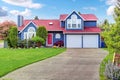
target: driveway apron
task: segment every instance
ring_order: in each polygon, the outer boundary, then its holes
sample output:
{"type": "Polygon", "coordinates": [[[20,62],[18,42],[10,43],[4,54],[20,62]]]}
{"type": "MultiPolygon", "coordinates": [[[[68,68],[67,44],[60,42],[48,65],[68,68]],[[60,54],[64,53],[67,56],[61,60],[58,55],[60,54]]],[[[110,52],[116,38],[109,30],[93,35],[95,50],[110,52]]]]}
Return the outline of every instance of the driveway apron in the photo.
{"type": "Polygon", "coordinates": [[[61,54],[58,55],[54,57],[41,61],[27,66],[12,72],[1,78],[7,79],[18,80],[99,80],[99,69],[100,63],[104,57],[108,54],[108,52],[102,49],[67,49],[66,51],[61,54]]]}

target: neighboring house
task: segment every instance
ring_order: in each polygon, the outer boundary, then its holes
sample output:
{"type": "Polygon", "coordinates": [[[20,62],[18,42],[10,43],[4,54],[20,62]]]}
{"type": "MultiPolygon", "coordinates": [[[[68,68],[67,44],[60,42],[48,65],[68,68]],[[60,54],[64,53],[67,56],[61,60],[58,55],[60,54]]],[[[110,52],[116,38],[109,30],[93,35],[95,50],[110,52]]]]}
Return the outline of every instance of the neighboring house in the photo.
{"type": "Polygon", "coordinates": [[[93,14],[78,14],[78,13],[74,11],[70,14],[61,14],[59,19],[47,19],[43,20],[45,19],[35,20],[23,20],[23,16],[18,15],[18,23],[19,35],[20,39],[28,39],[32,38],[33,34],[34,36],[36,35],[36,31],[37,27],[41,26],[45,26],[46,30],[47,28],[48,34],[47,40],[46,42],[46,46],[53,46],[54,43],[58,41],[63,41],[64,43],[64,47],[69,48],[100,48],[101,39],[100,38],[100,33],[101,31],[99,27],[97,27],[97,17],[93,14]]]}

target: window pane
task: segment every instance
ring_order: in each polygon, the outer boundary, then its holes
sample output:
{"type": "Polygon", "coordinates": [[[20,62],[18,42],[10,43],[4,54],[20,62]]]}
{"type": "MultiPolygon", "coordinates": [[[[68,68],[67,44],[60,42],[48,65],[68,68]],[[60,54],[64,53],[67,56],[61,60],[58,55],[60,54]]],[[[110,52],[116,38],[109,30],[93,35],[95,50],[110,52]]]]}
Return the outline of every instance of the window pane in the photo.
{"type": "Polygon", "coordinates": [[[68,24],[68,28],[72,27],[71,26],[71,24],[68,24]]]}
{"type": "Polygon", "coordinates": [[[78,24],[78,28],[82,27],[80,26],[82,25],[78,24]]]}
{"type": "Polygon", "coordinates": [[[72,24],[72,28],[76,28],[76,24],[72,24]]]}

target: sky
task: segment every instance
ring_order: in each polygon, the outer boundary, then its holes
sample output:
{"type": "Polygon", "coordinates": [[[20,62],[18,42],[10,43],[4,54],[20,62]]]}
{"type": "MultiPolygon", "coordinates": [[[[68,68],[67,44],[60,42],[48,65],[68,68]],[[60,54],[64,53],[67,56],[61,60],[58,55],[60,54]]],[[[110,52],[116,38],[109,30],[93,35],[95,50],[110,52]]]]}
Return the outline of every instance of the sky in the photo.
{"type": "Polygon", "coordinates": [[[113,17],[114,16],[112,16],[114,12],[113,12],[116,2],[116,0],[0,0],[0,22],[2,22],[6,20],[11,20],[17,22],[17,15],[23,15],[24,17],[24,19],[32,19],[36,16],[38,16],[40,20],[41,19],[58,19],[60,14],[69,14],[73,11],[80,12],[82,14],[94,14],[99,18],[98,23],[103,22],[104,19],[108,19],[110,23],[112,23],[114,22],[113,17]]]}

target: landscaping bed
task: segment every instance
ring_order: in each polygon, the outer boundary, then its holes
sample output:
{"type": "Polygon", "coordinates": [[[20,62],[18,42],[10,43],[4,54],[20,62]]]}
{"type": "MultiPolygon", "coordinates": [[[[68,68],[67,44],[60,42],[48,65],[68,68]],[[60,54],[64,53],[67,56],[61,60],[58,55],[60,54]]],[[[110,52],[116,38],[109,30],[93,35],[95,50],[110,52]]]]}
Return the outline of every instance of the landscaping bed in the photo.
{"type": "Polygon", "coordinates": [[[67,49],[63,48],[38,48],[32,49],[34,48],[26,49],[7,49],[1,48],[0,51],[0,77],[4,76],[5,75],[10,72],[22,67],[27,65],[30,64],[34,63],[35,62],[43,60],[48,58],[59,54],[65,51],[67,49]]]}

